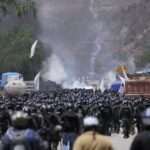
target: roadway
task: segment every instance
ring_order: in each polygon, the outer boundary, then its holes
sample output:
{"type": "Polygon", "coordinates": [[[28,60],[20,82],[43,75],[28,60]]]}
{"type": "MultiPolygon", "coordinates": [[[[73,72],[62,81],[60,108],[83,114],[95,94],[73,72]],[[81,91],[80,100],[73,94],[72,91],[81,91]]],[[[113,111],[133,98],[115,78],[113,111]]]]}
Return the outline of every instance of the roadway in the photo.
{"type": "MultiPolygon", "coordinates": [[[[130,138],[126,139],[124,139],[122,134],[114,134],[110,137],[107,138],[112,142],[114,150],[129,150],[132,142],[134,138],[135,134],[134,136],[130,136],[130,138]]],[[[62,150],[60,144],[58,147],[58,150],[62,150]]]]}
{"type": "Polygon", "coordinates": [[[134,136],[130,136],[130,138],[126,139],[124,139],[122,134],[113,134],[112,137],[108,137],[111,141],[113,145],[114,149],[115,150],[129,150],[130,148],[130,146],[134,138],[134,136]]]}

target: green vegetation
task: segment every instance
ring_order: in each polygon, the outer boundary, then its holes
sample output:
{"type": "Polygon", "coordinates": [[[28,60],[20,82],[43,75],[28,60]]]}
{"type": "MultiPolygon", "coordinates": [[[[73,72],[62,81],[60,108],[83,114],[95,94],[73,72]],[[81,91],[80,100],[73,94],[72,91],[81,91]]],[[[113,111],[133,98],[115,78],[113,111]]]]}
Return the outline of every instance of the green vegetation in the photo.
{"type": "Polygon", "coordinates": [[[37,45],[36,51],[34,57],[31,59],[29,59],[30,54],[30,50],[32,45],[35,40],[33,37],[32,33],[32,29],[28,26],[21,26],[17,27],[14,27],[6,32],[1,32],[0,35],[0,73],[6,72],[9,71],[15,71],[19,72],[23,74],[25,79],[28,80],[29,80],[33,79],[35,75],[39,72],[40,68],[40,65],[43,58],[43,53],[42,46],[39,42],[37,45]]]}
{"type": "Polygon", "coordinates": [[[35,6],[35,2],[32,0],[0,0],[0,10],[2,14],[1,19],[7,15],[9,14],[12,9],[15,9],[17,16],[20,17],[24,15],[30,11],[32,11],[32,12],[35,17],[36,11],[35,6]]]}
{"type": "Polygon", "coordinates": [[[119,51],[115,53],[114,52],[114,56],[117,60],[126,62],[128,58],[128,53],[125,51],[120,51],[122,50],[119,51]]]}
{"type": "Polygon", "coordinates": [[[142,55],[138,56],[136,60],[136,64],[138,68],[142,68],[146,67],[147,64],[150,64],[150,49],[147,49],[143,51],[142,55]]]}

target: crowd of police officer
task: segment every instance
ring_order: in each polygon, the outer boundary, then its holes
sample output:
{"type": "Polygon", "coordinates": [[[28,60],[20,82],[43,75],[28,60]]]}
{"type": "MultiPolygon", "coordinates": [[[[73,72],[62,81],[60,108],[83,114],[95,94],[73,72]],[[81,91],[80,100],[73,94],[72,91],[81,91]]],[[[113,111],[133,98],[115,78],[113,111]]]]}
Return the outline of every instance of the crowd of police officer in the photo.
{"type": "MultiPolygon", "coordinates": [[[[13,126],[20,128],[24,122],[19,120],[13,122],[13,118],[11,117],[14,113],[19,111],[27,114],[28,123],[23,127],[26,128],[31,129],[39,134],[45,146],[45,149],[49,150],[51,149],[56,150],[58,143],[62,140],[63,146],[67,146],[68,142],[70,143],[70,149],[72,149],[73,143],[77,135],[80,135],[83,131],[83,126],[82,121],[85,116],[93,116],[97,117],[100,123],[99,126],[99,133],[106,135],[111,136],[112,133],[122,133],[124,136],[124,138],[128,138],[131,134],[135,134],[136,131],[141,132],[143,129],[141,118],[141,114],[144,110],[150,106],[150,101],[142,96],[135,98],[128,98],[115,92],[106,91],[102,94],[100,90],[84,89],[57,89],[50,91],[40,91],[32,93],[25,94],[21,96],[13,97],[0,97],[0,135],[2,140],[5,144],[5,134],[8,133],[8,127],[13,126]]],[[[4,149],[9,150],[6,146],[4,149]]],[[[6,138],[6,144],[8,139],[6,138]]]]}

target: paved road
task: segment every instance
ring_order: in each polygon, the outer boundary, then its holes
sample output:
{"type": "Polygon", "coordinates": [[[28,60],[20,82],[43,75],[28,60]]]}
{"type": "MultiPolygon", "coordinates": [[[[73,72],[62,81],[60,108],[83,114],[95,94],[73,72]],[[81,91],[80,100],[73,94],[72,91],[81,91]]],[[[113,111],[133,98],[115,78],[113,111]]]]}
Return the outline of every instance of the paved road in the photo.
{"type": "Polygon", "coordinates": [[[131,143],[134,137],[134,136],[131,137],[127,139],[124,139],[122,134],[117,135],[119,134],[113,134],[111,138],[110,136],[109,138],[112,142],[114,149],[115,150],[129,150],[130,148],[131,143]]]}
{"type": "MultiPolygon", "coordinates": [[[[134,136],[129,137],[131,138],[125,139],[124,139],[122,134],[117,135],[119,134],[114,134],[110,137],[108,137],[112,143],[114,148],[114,150],[129,150],[130,148],[131,143],[134,137],[134,136]]],[[[60,145],[58,146],[58,150],[61,150],[60,145]]]]}

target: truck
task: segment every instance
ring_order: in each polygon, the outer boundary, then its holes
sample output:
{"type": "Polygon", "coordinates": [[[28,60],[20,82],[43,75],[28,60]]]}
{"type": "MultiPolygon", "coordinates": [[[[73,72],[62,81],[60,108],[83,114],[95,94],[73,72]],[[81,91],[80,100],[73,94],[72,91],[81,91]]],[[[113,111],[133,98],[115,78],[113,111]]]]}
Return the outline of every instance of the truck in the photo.
{"type": "Polygon", "coordinates": [[[146,79],[139,80],[139,79],[137,80],[130,80],[125,82],[125,96],[130,97],[141,97],[139,96],[149,97],[150,99],[150,80],[144,80],[146,79]]]}
{"type": "Polygon", "coordinates": [[[150,70],[145,70],[143,71],[137,71],[133,74],[130,74],[130,80],[126,81],[125,84],[125,96],[139,97],[140,96],[149,97],[150,99],[150,70]]]}
{"type": "Polygon", "coordinates": [[[0,81],[1,92],[2,90],[5,94],[13,96],[20,95],[25,93],[27,88],[25,83],[23,79],[23,75],[17,72],[4,72],[6,73],[2,73],[1,82],[0,81]]]}

